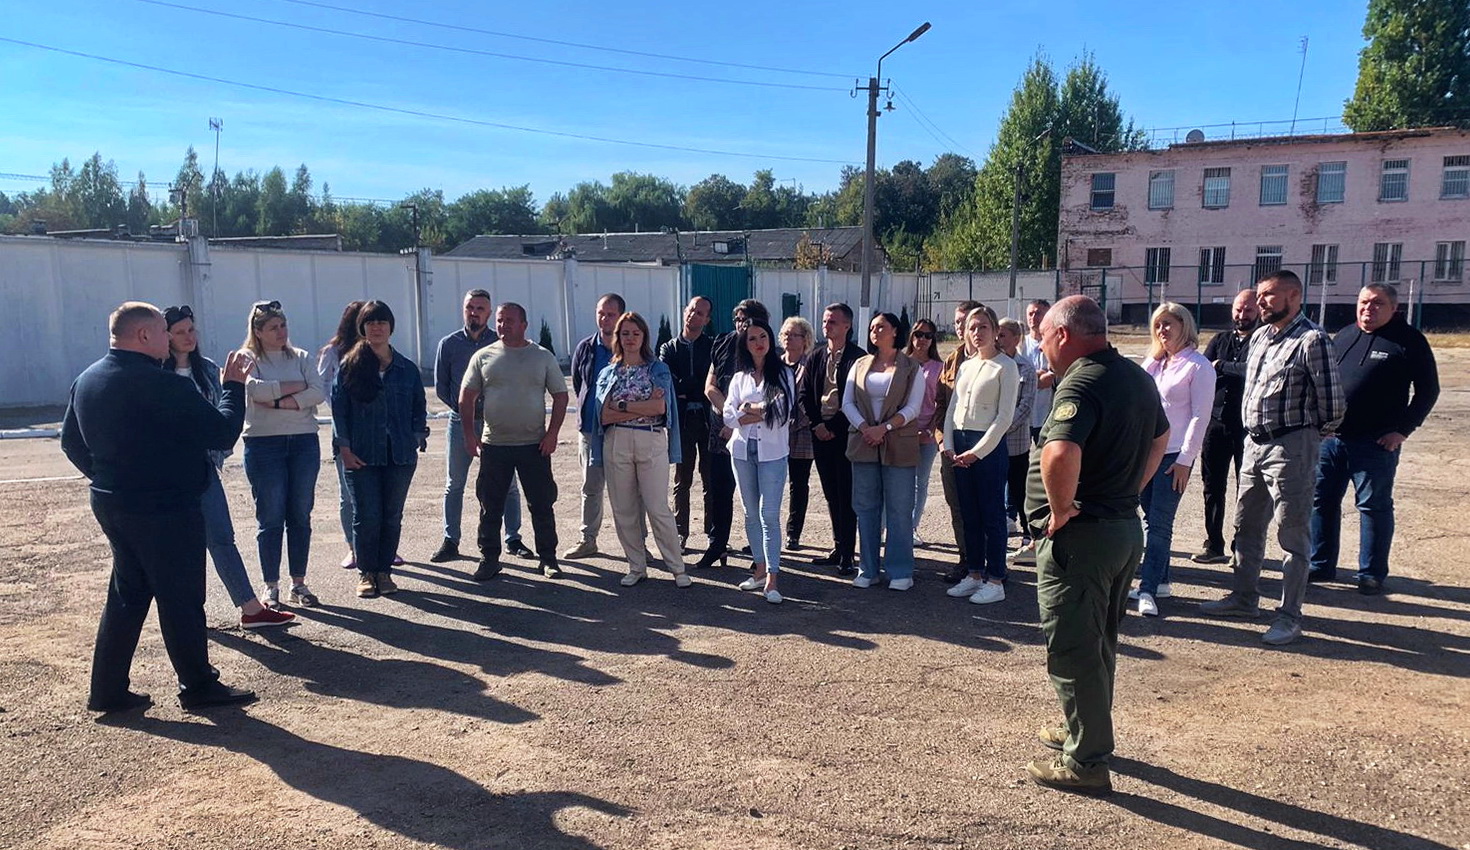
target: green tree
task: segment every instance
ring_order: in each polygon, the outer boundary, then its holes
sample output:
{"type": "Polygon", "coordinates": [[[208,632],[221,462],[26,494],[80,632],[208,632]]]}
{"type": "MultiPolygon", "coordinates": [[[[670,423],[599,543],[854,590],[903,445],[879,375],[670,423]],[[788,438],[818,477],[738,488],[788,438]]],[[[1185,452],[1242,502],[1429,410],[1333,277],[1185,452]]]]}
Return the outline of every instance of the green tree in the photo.
{"type": "Polygon", "coordinates": [[[487,234],[531,234],[544,232],[543,226],[537,219],[533,197],[529,185],[493,190],[478,190],[465,194],[449,205],[446,211],[447,244],[452,248],[478,235],[487,234]]]}
{"type": "Polygon", "coordinates": [[[136,234],[145,233],[150,225],[158,222],[149,198],[145,174],[140,171],[137,178],[137,182],[128,195],[125,219],[130,231],[136,234]]]}
{"type": "Polygon", "coordinates": [[[690,187],[685,195],[683,209],[684,218],[693,228],[705,230],[735,230],[743,227],[741,203],[747,190],[745,186],[735,182],[720,174],[714,174],[690,187]]]}
{"type": "MultiPolygon", "coordinates": [[[[184,160],[175,176],[172,187],[177,190],[184,190],[187,201],[187,208],[192,217],[199,217],[204,208],[206,182],[199,166],[197,153],[192,145],[187,148],[184,160]]],[[[221,180],[223,175],[218,175],[221,180]]]]}
{"type": "Polygon", "coordinates": [[[1084,52],[1068,71],[1059,92],[1058,111],[1051,135],[1059,141],[1069,137],[1105,153],[1143,149],[1146,145],[1145,133],[1135,128],[1131,120],[1125,120],[1118,98],[1109,92],[1106,74],[1097,64],[1092,52],[1084,52]]]}
{"type": "Polygon", "coordinates": [[[541,347],[554,354],[553,339],[551,330],[545,319],[543,318],[540,325],[539,339],[538,343],[541,347]]]}
{"type": "Polygon", "coordinates": [[[775,182],[772,170],[763,169],[756,172],[741,202],[743,213],[743,226],[748,229],[766,229],[780,226],[781,216],[780,204],[775,188],[775,182]]]}
{"type": "Polygon", "coordinates": [[[665,314],[661,314],[659,326],[657,333],[657,339],[653,346],[653,350],[657,352],[661,349],[663,345],[671,340],[673,335],[668,316],[665,314]]]}
{"type": "Polygon", "coordinates": [[[614,222],[610,229],[625,231],[655,231],[663,227],[679,227],[683,225],[682,207],[685,190],[672,182],[654,175],[631,172],[620,172],[612,175],[606,198],[614,222]]]}
{"type": "Polygon", "coordinates": [[[1345,104],[1344,121],[1353,131],[1360,132],[1430,126],[1470,125],[1470,4],[1462,0],[1370,0],[1362,35],[1370,42],[1359,54],[1359,73],[1354,94],[1345,104]]]}
{"type": "Polygon", "coordinates": [[[260,188],[257,204],[257,222],[254,235],[267,236],[283,236],[291,233],[293,226],[292,210],[285,175],[281,168],[277,166],[270,169],[260,181],[260,188]]]}
{"type": "Polygon", "coordinates": [[[564,196],[555,196],[548,203],[548,208],[556,204],[561,224],[560,233],[593,233],[617,229],[611,205],[608,199],[608,188],[598,181],[584,181],[576,185],[564,196]]]}
{"type": "Polygon", "coordinates": [[[126,221],[127,202],[119,182],[115,163],[111,160],[104,162],[98,151],[85,161],[72,186],[85,228],[111,228],[126,221]]]}

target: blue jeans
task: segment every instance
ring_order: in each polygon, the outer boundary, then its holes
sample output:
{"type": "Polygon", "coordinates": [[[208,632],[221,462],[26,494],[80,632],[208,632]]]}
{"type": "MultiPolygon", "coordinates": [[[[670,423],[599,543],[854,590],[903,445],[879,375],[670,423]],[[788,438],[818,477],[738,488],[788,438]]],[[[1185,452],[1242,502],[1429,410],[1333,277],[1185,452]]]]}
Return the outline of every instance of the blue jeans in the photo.
{"type": "Polygon", "coordinates": [[[1182,494],[1175,491],[1172,476],[1168,474],[1177,460],[1178,452],[1166,454],[1140,494],[1140,503],[1143,513],[1146,532],[1145,550],[1139,571],[1140,580],[1139,592],[1154,595],[1160,583],[1168,583],[1170,576],[1170,560],[1174,522],[1182,494]]]}
{"type": "MultiPolygon", "coordinates": [[[[456,543],[460,542],[463,504],[463,498],[472,459],[465,449],[462,431],[462,419],[451,416],[446,434],[446,454],[447,476],[443,505],[444,537],[456,543]]],[[[512,478],[503,516],[505,544],[521,543],[521,497],[514,478],[512,478]]]]}
{"type": "Polygon", "coordinates": [[[316,433],[248,438],[244,440],[244,467],[254,495],[258,528],[256,537],[262,573],[267,584],[279,581],[283,536],[286,540],[290,576],[298,581],[304,578],[309,558],[311,534],[310,521],[320,460],[320,448],[316,433]]]}
{"type": "Polygon", "coordinates": [[[203,514],[206,546],[218,576],[225,587],[235,607],[239,607],[256,598],[241,555],[236,545],[232,521],[225,493],[217,471],[211,464],[210,481],[201,499],[201,508],[203,514]]]}
{"type": "Polygon", "coordinates": [[[878,463],[852,462],[852,505],[857,518],[858,535],[862,574],[870,579],[877,579],[881,566],[885,567],[890,580],[912,578],[914,570],[912,521],[914,510],[916,472],[914,467],[897,467],[878,463]],[[886,548],[882,548],[885,525],[887,535],[886,548]]]}
{"type": "Polygon", "coordinates": [[[916,489],[914,507],[912,517],[912,528],[917,531],[926,506],[931,480],[932,470],[940,447],[935,443],[921,443],[919,460],[915,472],[916,489]]]}
{"type": "MultiPolygon", "coordinates": [[[[961,512],[964,518],[966,569],[987,579],[1001,581],[1007,577],[1006,554],[1007,534],[1005,508],[1005,490],[1009,465],[1008,450],[1003,441],[994,450],[967,467],[954,466],[955,483],[961,512]]],[[[954,433],[954,451],[958,454],[973,448],[984,435],[981,431],[957,429],[954,433]]]]}
{"type": "Polygon", "coordinates": [[[354,547],[359,572],[391,573],[393,559],[399,545],[404,506],[416,466],[388,464],[368,466],[346,471],[354,500],[354,547]]]}
{"type": "Polygon", "coordinates": [[[738,458],[732,459],[745,515],[745,530],[755,564],[764,563],[768,573],[780,573],[779,558],[781,547],[781,529],[780,516],[781,502],[787,475],[787,458],[759,462],[738,458]]]}
{"type": "Polygon", "coordinates": [[[1393,507],[1393,486],[1400,453],[1387,451],[1374,440],[1330,437],[1323,440],[1320,450],[1311,520],[1311,570],[1324,572],[1335,571],[1339,557],[1341,522],[1341,504],[1350,481],[1355,490],[1355,504],[1360,513],[1359,577],[1372,577],[1382,582],[1388,575],[1388,562],[1395,526],[1393,507]]]}

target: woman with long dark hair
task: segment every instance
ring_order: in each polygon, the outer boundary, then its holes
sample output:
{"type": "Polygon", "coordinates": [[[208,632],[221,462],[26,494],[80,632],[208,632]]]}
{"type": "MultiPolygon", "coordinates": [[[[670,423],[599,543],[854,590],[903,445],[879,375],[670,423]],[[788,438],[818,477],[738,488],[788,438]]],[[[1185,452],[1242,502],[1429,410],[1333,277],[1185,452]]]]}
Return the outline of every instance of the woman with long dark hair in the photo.
{"type": "Polygon", "coordinates": [[[366,599],[399,591],[392,577],[392,563],[401,535],[403,509],[417,462],[417,453],[427,451],[428,430],[425,390],[416,365],[389,345],[395,322],[391,309],[382,301],[371,301],[362,306],[358,319],[359,340],[344,358],[331,395],[334,433],[353,498],[353,542],[360,579],[356,595],[366,599]]]}
{"type": "Polygon", "coordinates": [[[595,420],[600,425],[590,445],[593,465],[603,466],[616,530],[630,569],[620,583],[629,588],[647,577],[646,530],[651,530],[662,560],[681,588],[690,586],[691,580],[685,571],[675,518],[669,503],[669,466],[678,463],[682,455],[676,399],[670,367],[653,357],[647,322],[638,314],[626,311],[615,321],[612,361],[598,373],[593,400],[595,420]]]}
{"type": "Polygon", "coordinates": [[[951,597],[965,597],[979,605],[1005,600],[1006,556],[1005,488],[1009,466],[1009,452],[1005,438],[1016,412],[1020,380],[1016,365],[996,345],[997,317],[990,308],[982,306],[971,311],[965,320],[965,331],[976,354],[961,364],[946,422],[945,450],[954,468],[960,506],[965,518],[967,576],[946,592],[951,597]]]}
{"type": "Polygon", "coordinates": [[[919,363],[925,385],[923,399],[915,422],[919,439],[919,457],[915,472],[916,488],[912,522],[914,547],[926,545],[919,535],[919,527],[927,502],[933,468],[939,449],[937,431],[942,430],[942,422],[935,423],[936,401],[940,374],[945,363],[938,353],[937,327],[931,319],[921,318],[914,323],[904,354],[919,363]]]}
{"type": "Polygon", "coordinates": [[[858,524],[861,571],[852,581],[854,587],[867,588],[879,583],[885,566],[891,590],[906,591],[913,587],[913,516],[920,443],[917,420],[926,387],[920,364],[901,352],[903,331],[899,318],[890,312],[875,313],[869,324],[869,355],[858,359],[849,370],[842,409],[852,426],[846,447],[853,474],[852,501],[858,524]]]}
{"type": "MultiPolygon", "coordinates": [[[[227,500],[219,474],[225,458],[232,452],[212,450],[208,452],[211,463],[210,480],[201,498],[204,520],[206,545],[217,574],[231,598],[233,604],[241,610],[241,627],[254,629],[287,624],[295,619],[294,613],[277,611],[262,604],[252,588],[250,579],[235,540],[233,525],[227,500]]],[[[188,305],[165,308],[170,355],[163,367],[191,380],[201,395],[213,405],[217,405],[221,394],[220,369],[215,363],[200,354],[193,311],[188,305]]]]}
{"type": "Polygon", "coordinates": [[[752,575],[739,586],[743,590],[761,591],[767,602],[778,604],[783,601],[777,587],[781,546],[780,507],[786,477],[790,427],[796,403],[791,371],[773,350],[776,336],[765,319],[753,319],[738,333],[736,343],[736,373],[732,377],[723,408],[723,423],[732,430],[728,445],[744,508],[746,532],[754,563],[752,575]]]}
{"type": "MultiPolygon", "coordinates": [[[[357,318],[364,301],[356,300],[348,303],[342,313],[335,333],[319,351],[317,367],[324,387],[328,393],[335,382],[341,361],[358,341],[357,318]]],[[[355,556],[353,551],[351,491],[347,481],[340,454],[334,438],[332,445],[332,450],[339,488],[339,519],[348,551],[339,564],[345,569],[355,568],[355,556]]]]}
{"type": "Polygon", "coordinates": [[[293,605],[314,606],[320,602],[305,584],[312,530],[310,522],[320,461],[320,449],[317,435],[316,406],[326,399],[320,376],[306,351],[290,345],[285,314],[278,300],[256,302],[251,308],[243,347],[256,361],[246,385],[248,401],[244,427],[244,466],[254,494],[258,526],[257,543],[265,586],[264,601],[273,606],[279,603],[279,581],[283,539],[286,545],[291,588],[288,600],[293,605]]]}

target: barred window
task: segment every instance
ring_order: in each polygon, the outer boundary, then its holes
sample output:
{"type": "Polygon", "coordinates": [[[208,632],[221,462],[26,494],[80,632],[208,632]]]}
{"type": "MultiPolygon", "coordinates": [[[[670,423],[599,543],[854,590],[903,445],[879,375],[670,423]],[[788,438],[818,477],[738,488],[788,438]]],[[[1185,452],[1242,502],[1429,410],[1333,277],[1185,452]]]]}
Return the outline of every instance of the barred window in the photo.
{"type": "Polygon", "coordinates": [[[1288,189],[1288,165],[1266,165],[1261,168],[1260,205],[1283,205],[1287,203],[1288,189]]]}
{"type": "Polygon", "coordinates": [[[1339,162],[1323,162],[1319,164],[1318,172],[1317,195],[1316,199],[1318,204],[1333,203],[1342,203],[1345,198],[1345,189],[1346,161],[1339,162]]]}

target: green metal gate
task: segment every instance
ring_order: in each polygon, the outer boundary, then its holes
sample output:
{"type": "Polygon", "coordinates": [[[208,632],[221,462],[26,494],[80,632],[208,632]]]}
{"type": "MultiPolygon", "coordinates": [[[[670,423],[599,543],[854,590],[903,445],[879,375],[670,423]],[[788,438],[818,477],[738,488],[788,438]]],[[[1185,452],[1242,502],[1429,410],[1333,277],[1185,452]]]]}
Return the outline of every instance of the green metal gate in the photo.
{"type": "Polygon", "coordinates": [[[710,299],[713,303],[710,326],[715,334],[724,333],[733,330],[732,311],[739,302],[751,296],[752,285],[750,267],[743,265],[715,265],[693,264],[690,270],[690,289],[689,296],[702,295],[710,299]]]}

